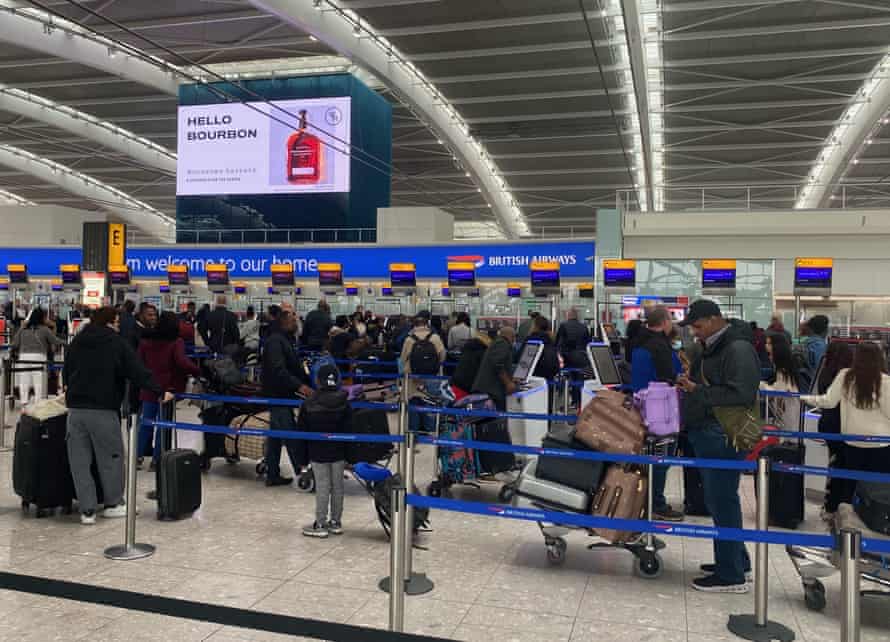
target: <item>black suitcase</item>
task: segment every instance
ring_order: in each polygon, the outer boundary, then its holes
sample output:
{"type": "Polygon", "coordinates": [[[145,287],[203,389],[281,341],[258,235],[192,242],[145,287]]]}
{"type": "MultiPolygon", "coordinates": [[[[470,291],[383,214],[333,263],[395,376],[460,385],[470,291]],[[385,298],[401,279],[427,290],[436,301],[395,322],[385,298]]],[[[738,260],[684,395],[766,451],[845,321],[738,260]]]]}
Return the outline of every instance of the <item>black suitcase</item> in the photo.
{"type": "MultiPolygon", "coordinates": [[[[704,488],[699,469],[694,467],[684,466],[683,471],[684,499],[684,514],[691,516],[696,516],[709,517],[710,513],[705,502],[704,488]]],[[[683,456],[689,458],[694,457],[694,453],[688,440],[685,436],[681,436],[681,445],[683,456]]]]}
{"type": "MultiPolygon", "coordinates": [[[[353,412],[352,421],[352,432],[356,434],[383,435],[389,435],[389,425],[386,411],[371,409],[360,409],[353,412]]],[[[347,462],[353,464],[361,462],[372,463],[382,460],[392,451],[392,444],[384,442],[349,442],[347,446],[347,462]]]]}
{"type": "Polygon", "coordinates": [[[858,481],[853,503],[857,514],[869,529],[890,536],[890,484],[858,481]]]}
{"type": "MultiPolygon", "coordinates": [[[[599,487],[607,462],[567,458],[554,456],[539,456],[537,463],[535,476],[540,479],[553,482],[592,494],[599,487]]],[[[591,452],[590,448],[574,438],[574,427],[563,424],[553,426],[542,442],[542,448],[559,449],[568,449],[591,452]]]]}
{"type": "MultiPolygon", "coordinates": [[[[769,525],[781,528],[795,529],[804,521],[804,475],[771,471],[769,475],[769,525]]],[[[805,458],[805,446],[801,443],[785,443],[766,447],[760,452],[772,462],[799,465],[803,465],[805,458]]]]}
{"type": "Polygon", "coordinates": [[[175,449],[163,453],[158,464],[156,477],[158,506],[157,517],[161,520],[178,520],[190,515],[201,506],[202,491],[200,458],[195,451],[188,449],[175,449]]]}
{"type": "MultiPolygon", "coordinates": [[[[480,466],[480,474],[494,474],[515,469],[515,459],[513,453],[484,450],[477,450],[480,466]]],[[[477,441],[507,444],[512,444],[506,421],[502,419],[496,419],[491,421],[484,421],[474,425],[474,436],[477,441]]]]}
{"type": "Polygon", "coordinates": [[[75,492],[69,465],[66,438],[67,415],[57,416],[42,422],[24,414],[19,420],[15,435],[13,461],[13,485],[15,493],[21,497],[23,509],[27,511],[31,503],[36,505],[38,518],[46,516],[59,507],[70,514],[75,492]]]}

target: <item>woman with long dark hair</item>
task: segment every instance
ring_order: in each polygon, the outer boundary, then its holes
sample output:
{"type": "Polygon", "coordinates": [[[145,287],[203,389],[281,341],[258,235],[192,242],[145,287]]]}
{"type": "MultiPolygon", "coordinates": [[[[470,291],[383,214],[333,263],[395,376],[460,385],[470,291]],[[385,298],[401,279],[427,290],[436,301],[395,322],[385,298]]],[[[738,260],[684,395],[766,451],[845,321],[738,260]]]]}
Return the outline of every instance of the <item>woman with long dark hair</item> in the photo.
{"type": "MultiPolygon", "coordinates": [[[[800,397],[804,402],[820,408],[840,408],[840,429],[842,434],[871,435],[890,437],[890,378],[887,374],[887,362],[883,351],[879,345],[870,342],[858,344],[855,350],[851,368],[840,369],[825,393],[821,395],[807,395],[800,397]]],[[[856,441],[844,442],[843,455],[844,468],[869,472],[890,473],[890,447],[883,444],[856,441]]],[[[837,503],[851,503],[857,482],[853,480],[836,480],[838,488],[837,503]]]]}
{"type": "MultiPolygon", "coordinates": [[[[774,372],[774,381],[770,384],[761,382],[761,389],[793,393],[799,393],[799,383],[793,360],[791,345],[783,334],[773,334],[766,337],[766,352],[774,372]]],[[[800,402],[795,398],[778,398],[774,397],[767,400],[775,409],[775,417],[783,428],[787,430],[796,431],[800,429],[800,402]]]]}
{"type": "MultiPolygon", "coordinates": [[[[853,362],[853,350],[847,342],[833,341],[828,346],[823,365],[816,383],[816,390],[818,394],[826,394],[828,390],[837,377],[840,371],[851,367],[853,362]]],[[[828,478],[822,512],[823,519],[830,521],[836,512],[843,493],[845,480],[833,478],[828,478]]],[[[841,412],[839,407],[822,409],[818,425],[819,432],[837,434],[841,433],[841,412]]],[[[843,456],[845,448],[843,443],[838,441],[827,441],[827,446],[829,453],[829,466],[833,468],[845,468],[843,456]]]]}
{"type": "MultiPolygon", "coordinates": [[[[137,355],[150,371],[155,382],[165,391],[180,393],[184,392],[188,375],[199,376],[202,370],[195,363],[186,357],[185,344],[179,333],[179,320],[173,312],[165,311],[160,316],[156,328],[147,330],[140,342],[137,355]]],[[[144,425],[146,421],[157,419],[159,407],[158,395],[150,390],[143,388],[140,392],[140,400],[142,404],[142,423],[139,436],[139,455],[152,454],[155,466],[160,455],[160,434],[154,441],[154,448],[152,444],[154,431],[152,427],[144,425]]]]}

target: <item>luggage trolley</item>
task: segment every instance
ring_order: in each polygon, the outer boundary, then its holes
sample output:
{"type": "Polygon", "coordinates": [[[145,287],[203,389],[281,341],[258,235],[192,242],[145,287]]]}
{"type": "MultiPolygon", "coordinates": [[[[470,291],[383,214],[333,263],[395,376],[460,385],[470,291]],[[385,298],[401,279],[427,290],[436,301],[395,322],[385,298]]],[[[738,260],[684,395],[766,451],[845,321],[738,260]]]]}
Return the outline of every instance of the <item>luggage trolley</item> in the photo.
{"type": "MultiPolygon", "coordinates": [[[[491,451],[479,451],[459,447],[439,446],[437,450],[435,476],[427,490],[430,496],[439,497],[454,485],[459,484],[480,488],[480,481],[504,482],[498,496],[500,502],[509,502],[514,495],[517,479],[505,481],[496,475],[518,471],[517,458],[514,454],[491,451]]],[[[541,438],[547,431],[546,420],[511,419],[507,420],[468,416],[440,415],[436,423],[436,437],[440,438],[444,432],[447,439],[489,441],[525,445],[534,437],[541,438]]],[[[512,412],[547,412],[548,392],[547,382],[532,375],[543,352],[543,342],[531,340],[525,345],[512,375],[518,389],[507,403],[512,412]]],[[[485,394],[472,394],[454,402],[451,407],[466,410],[480,409],[495,410],[493,402],[485,394]]],[[[441,394],[438,398],[429,397],[425,400],[432,403],[441,402],[441,394]]]]}
{"type": "MultiPolygon", "coordinates": [[[[825,609],[827,603],[825,587],[821,580],[839,571],[839,555],[837,550],[813,547],[786,545],[786,551],[793,563],[801,580],[805,604],[809,610],[820,611],[825,609]]],[[[876,595],[890,597],[890,555],[862,552],[859,563],[860,580],[879,586],[884,590],[862,590],[861,595],[876,595]]],[[[835,533],[844,527],[860,530],[864,538],[889,539],[887,535],[870,530],[859,517],[852,506],[848,504],[840,504],[837,512],[835,533]]]]}
{"type": "MultiPolygon", "coordinates": [[[[659,551],[665,547],[665,543],[651,534],[635,534],[626,540],[613,543],[598,535],[593,531],[589,531],[589,535],[598,539],[587,546],[588,550],[604,548],[617,548],[626,550],[633,554],[637,561],[635,570],[641,577],[653,579],[659,577],[663,570],[663,564],[659,551]]],[[[537,461],[533,460],[527,464],[517,484],[518,490],[513,502],[515,506],[589,514],[588,506],[592,499],[580,490],[576,496],[568,486],[560,488],[566,493],[563,501],[549,502],[533,496],[526,496],[523,491],[542,483],[535,476],[537,461]]],[[[600,389],[621,384],[621,379],[612,357],[611,350],[607,344],[593,343],[588,346],[587,353],[592,369],[593,378],[584,381],[584,392],[589,395],[600,389]]],[[[546,548],[548,561],[553,565],[560,565],[565,562],[567,549],[566,535],[572,530],[587,530],[579,527],[549,522],[539,522],[546,548]]],[[[646,439],[644,454],[652,456],[671,456],[675,451],[677,439],[676,435],[662,436],[651,435],[646,439]]],[[[649,463],[644,469],[647,480],[647,495],[644,514],[650,519],[653,513],[653,491],[651,482],[654,465],[649,463]]]]}

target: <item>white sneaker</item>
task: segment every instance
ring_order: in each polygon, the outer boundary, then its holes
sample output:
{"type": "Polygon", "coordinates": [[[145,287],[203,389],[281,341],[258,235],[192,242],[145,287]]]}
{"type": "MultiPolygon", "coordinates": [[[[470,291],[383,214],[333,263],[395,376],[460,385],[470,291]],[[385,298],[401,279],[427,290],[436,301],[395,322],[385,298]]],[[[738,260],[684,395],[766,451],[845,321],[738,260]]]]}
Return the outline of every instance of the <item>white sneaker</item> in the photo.
{"type": "MultiPolygon", "coordinates": [[[[103,510],[102,515],[105,518],[121,518],[126,517],[127,508],[125,504],[121,504],[111,507],[107,507],[103,510]]],[[[136,508],[136,515],[140,514],[140,510],[138,506],[136,508]]]]}
{"type": "Polygon", "coordinates": [[[82,525],[92,525],[96,524],[96,511],[90,511],[86,513],[81,513],[80,520],[82,525]]]}

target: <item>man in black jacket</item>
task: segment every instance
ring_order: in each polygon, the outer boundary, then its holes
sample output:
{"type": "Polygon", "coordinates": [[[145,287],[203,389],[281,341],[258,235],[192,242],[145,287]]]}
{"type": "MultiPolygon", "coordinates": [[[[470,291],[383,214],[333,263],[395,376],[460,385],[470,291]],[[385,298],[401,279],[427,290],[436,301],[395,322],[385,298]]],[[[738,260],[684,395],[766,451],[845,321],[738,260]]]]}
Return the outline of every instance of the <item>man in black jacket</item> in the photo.
{"type": "MultiPolygon", "coordinates": [[[[68,348],[62,374],[68,410],[67,427],[67,446],[72,474],[80,508],[82,524],[94,524],[96,519],[97,497],[91,467],[95,455],[105,502],[104,517],[125,517],[123,445],[120,426],[120,414],[128,379],[138,388],[145,388],[159,394],[163,391],[152,379],[150,371],[141,363],[136,354],[118,333],[118,313],[114,308],[104,307],[95,312],[90,323],[75,338],[68,348]]],[[[164,401],[172,400],[172,396],[169,392],[164,395],[164,401]]]]}
{"type": "MultiPolygon", "coordinates": [[[[707,459],[723,459],[736,460],[743,456],[729,440],[714,412],[715,407],[736,407],[751,408],[755,404],[760,381],[760,369],[749,325],[741,321],[724,319],[718,306],[712,301],[700,300],[693,303],[681,325],[691,325],[696,338],[704,345],[702,355],[691,365],[689,377],[680,376],[677,383],[686,393],[684,400],[684,421],[695,456],[707,459]]],[[[746,577],[752,567],[744,543],[717,539],[714,543],[715,564],[701,566],[706,576],[693,581],[693,588],[706,592],[748,593],[746,577]]],[[[740,474],[737,470],[700,469],[706,502],[716,527],[742,528],[741,504],[738,490],[740,474]]]]}
{"type": "MultiPolygon", "coordinates": [[[[307,375],[301,366],[294,345],[294,334],[296,327],[296,315],[291,311],[282,309],[277,323],[269,325],[269,334],[265,341],[262,360],[262,395],[273,398],[295,399],[298,392],[305,396],[312,393],[307,375]]],[[[282,476],[280,470],[282,439],[268,437],[266,447],[267,475],[266,486],[277,486],[291,484],[294,478],[282,476]]],[[[270,410],[271,428],[275,430],[297,430],[292,407],[272,406],[270,410]]],[[[294,472],[298,474],[306,462],[305,443],[294,440],[286,440],[285,444],[294,472]]]]}
{"type": "Polygon", "coordinates": [[[304,322],[301,340],[301,344],[306,347],[313,350],[323,350],[326,344],[329,333],[333,325],[330,314],[330,308],[325,300],[320,300],[316,309],[309,312],[304,322]]]}
{"type": "Polygon", "coordinates": [[[232,346],[239,346],[240,336],[236,315],[227,309],[227,299],[225,295],[218,295],[215,309],[206,316],[199,324],[199,332],[209,348],[215,352],[220,353],[232,346]],[[205,324],[202,329],[201,323],[205,324]]]}

